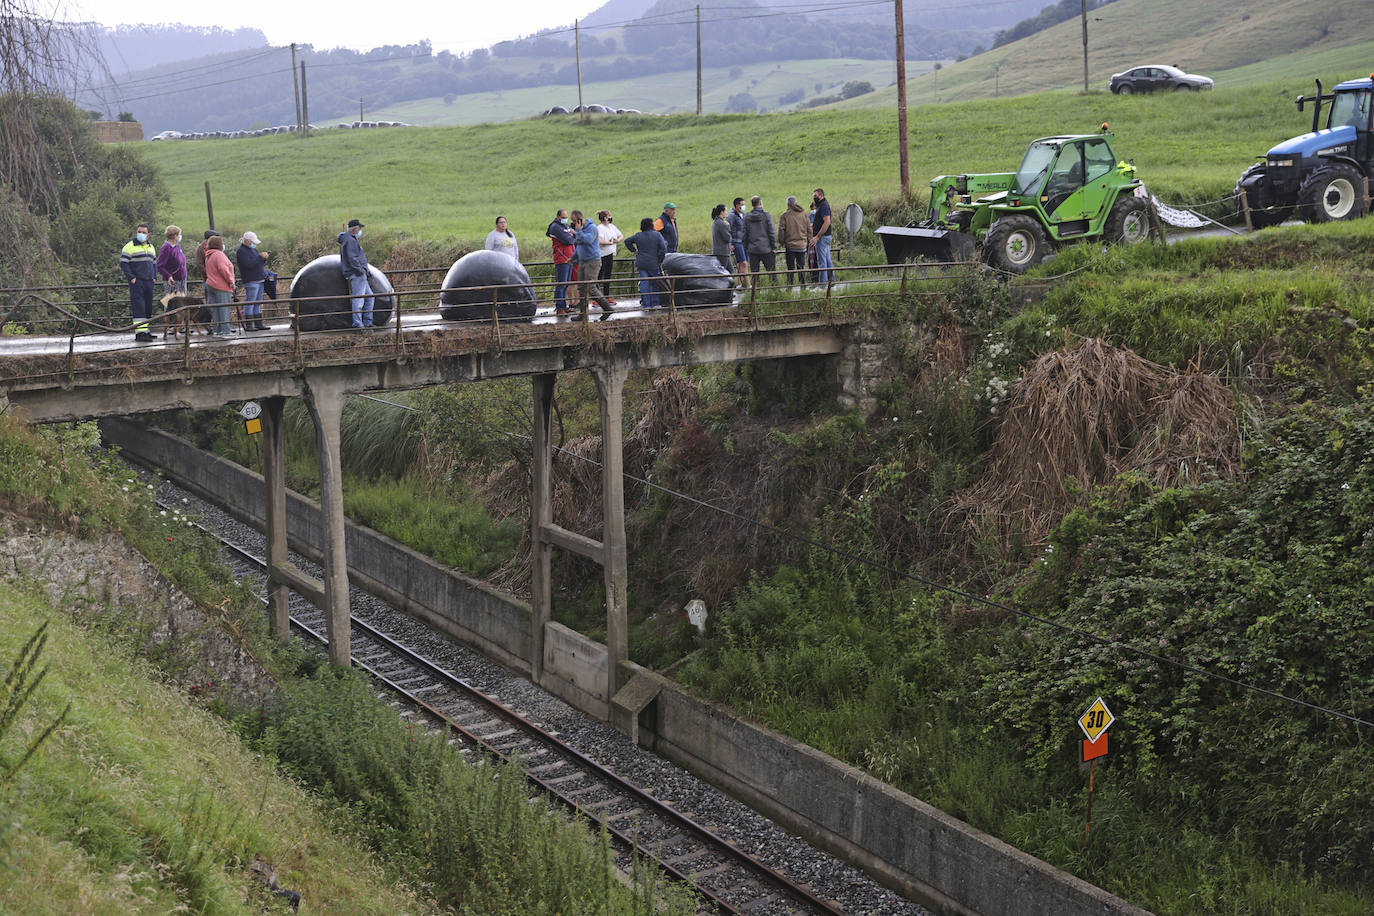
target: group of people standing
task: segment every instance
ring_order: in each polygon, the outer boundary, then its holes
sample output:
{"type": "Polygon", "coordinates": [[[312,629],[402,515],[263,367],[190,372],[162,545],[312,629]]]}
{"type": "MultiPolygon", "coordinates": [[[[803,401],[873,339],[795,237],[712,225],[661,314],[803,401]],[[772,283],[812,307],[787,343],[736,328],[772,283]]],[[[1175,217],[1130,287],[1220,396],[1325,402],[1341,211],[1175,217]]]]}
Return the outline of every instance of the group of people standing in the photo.
{"type": "Polygon", "coordinates": [[[742,284],[757,283],[760,269],[767,270],[777,286],[776,252],[780,247],[784,251],[789,286],[806,285],[807,261],[814,257],[815,282],[823,286],[832,282],[834,267],[830,252],[833,233],[831,207],[821,187],[813,190],[813,206],[810,212],[804,211],[795,196],[788,196],[786,209],[775,226],[772,215],[763,209],[761,196],[755,195],[750,200],[751,208],[746,214],[742,197],[736,197],[728,211],[724,204],[718,204],[712,211],[712,253],[726,270],[736,269],[742,284]]]}
{"type": "MultiPolygon", "coordinates": [[[[605,310],[616,303],[604,291],[612,273],[617,246],[622,242],[635,256],[634,266],[639,282],[642,309],[660,308],[664,257],[678,251],[679,237],[675,203],[668,201],[657,219],[642,218],[639,232],[625,238],[607,210],[599,210],[595,224],[578,210],[558,209],[545,234],[551,241],[554,276],[555,313],[564,315],[578,306],[581,300],[605,310]]],[[[730,209],[721,203],[712,209],[712,253],[727,271],[738,273],[742,285],[757,281],[759,270],[776,271],[776,249],[785,251],[789,285],[805,285],[809,259],[818,285],[832,282],[834,265],[830,253],[833,235],[831,207],[822,188],[815,188],[811,212],[804,211],[795,196],[787,198],[787,209],[776,226],[757,195],[751,199],[752,209],[746,214],[742,197],[735,198],[730,209]]],[[[519,261],[519,244],[505,216],[498,216],[485,242],[485,249],[501,252],[519,261]]]]}
{"type": "MultiPolygon", "coordinates": [[[[136,342],[145,343],[154,339],[149,330],[155,283],[161,278],[169,294],[187,293],[190,267],[181,245],[182,231],[177,225],[166,226],[162,247],[155,251],[149,239],[149,226],[140,223],[133,237],[120,251],[119,266],[130,286],[130,302],[136,342]]],[[[225,252],[223,239],[217,230],[209,229],[196,253],[195,270],[204,283],[205,303],[210,309],[212,335],[224,337],[232,336],[230,310],[236,282],[234,266],[225,252]]],[[[257,250],[261,240],[253,231],[244,233],[235,256],[244,289],[242,325],[244,332],[268,330],[262,319],[261,305],[267,285],[275,281],[276,275],[267,268],[268,253],[257,250]]]]}
{"type": "MultiPolygon", "coordinates": [[[[579,210],[568,210],[560,208],[546,230],[546,237],[550,238],[555,275],[555,314],[565,314],[584,301],[606,311],[616,302],[605,291],[612,274],[617,247],[627,239],[614,223],[611,213],[604,209],[597,212],[595,224],[579,210]]],[[[503,251],[518,259],[518,250],[512,233],[505,227],[505,217],[498,217],[497,228],[487,238],[486,248],[503,251]]]]}

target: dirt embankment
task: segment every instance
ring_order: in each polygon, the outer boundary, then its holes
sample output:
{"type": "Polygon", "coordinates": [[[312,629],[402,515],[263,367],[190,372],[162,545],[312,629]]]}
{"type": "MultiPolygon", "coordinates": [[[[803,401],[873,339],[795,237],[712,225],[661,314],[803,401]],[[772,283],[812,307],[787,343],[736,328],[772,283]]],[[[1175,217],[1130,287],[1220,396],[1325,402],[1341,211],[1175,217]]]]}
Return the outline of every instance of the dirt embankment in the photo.
{"type": "Polygon", "coordinates": [[[169,679],[201,699],[222,698],[245,704],[258,704],[275,693],[276,683],[241,641],[181,592],[129,544],[114,534],[87,541],[48,529],[35,522],[12,515],[0,515],[0,579],[40,590],[53,604],[84,625],[107,629],[135,642],[140,654],[154,659],[169,679]]]}

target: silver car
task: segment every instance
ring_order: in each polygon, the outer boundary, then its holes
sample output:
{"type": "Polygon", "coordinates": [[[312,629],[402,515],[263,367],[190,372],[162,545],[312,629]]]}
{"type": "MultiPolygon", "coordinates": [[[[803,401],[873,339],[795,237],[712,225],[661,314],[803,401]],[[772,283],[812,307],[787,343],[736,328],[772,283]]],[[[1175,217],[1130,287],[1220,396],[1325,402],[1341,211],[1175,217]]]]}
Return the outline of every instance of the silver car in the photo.
{"type": "Polygon", "coordinates": [[[1123,95],[1143,92],[1162,91],[1188,91],[1211,90],[1215,87],[1212,79],[1204,76],[1186,73],[1176,67],[1165,65],[1148,65],[1133,68],[1112,76],[1108,87],[1111,92],[1123,95]]]}

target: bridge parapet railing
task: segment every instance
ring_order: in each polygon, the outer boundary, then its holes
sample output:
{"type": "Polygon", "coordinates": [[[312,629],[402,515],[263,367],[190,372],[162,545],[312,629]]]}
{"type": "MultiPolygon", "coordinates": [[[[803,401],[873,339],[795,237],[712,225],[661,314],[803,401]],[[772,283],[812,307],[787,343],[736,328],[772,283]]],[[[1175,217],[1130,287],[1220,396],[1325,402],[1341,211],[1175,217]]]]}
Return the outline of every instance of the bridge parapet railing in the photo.
{"type": "MultiPolygon", "coordinates": [[[[290,320],[289,329],[227,341],[191,333],[172,338],[176,348],[133,343],[134,326],[108,316],[89,317],[80,306],[99,305],[99,311],[113,310],[112,297],[100,294],[108,288],[126,292],[122,284],[0,290],[5,336],[64,337],[65,360],[60,368],[48,364],[42,372],[30,361],[5,371],[6,355],[28,352],[0,346],[0,387],[24,380],[41,384],[40,375],[60,375],[70,383],[82,372],[108,371],[110,363],[92,356],[142,350],[139,366],[165,365],[208,374],[244,358],[244,342],[280,342],[289,333],[296,357],[320,360],[328,348],[347,347],[341,358],[404,356],[409,332],[440,331],[480,334],[483,349],[502,349],[520,326],[537,325],[540,331],[590,337],[595,324],[615,319],[673,324],[697,316],[761,323],[782,320],[834,321],[863,312],[879,298],[937,295],[979,269],[975,263],[865,264],[834,268],[827,284],[802,283],[813,271],[773,270],[749,274],[750,286],[732,290],[729,303],[689,304],[694,292],[683,288],[692,280],[719,281],[720,273],[666,277],[659,311],[620,309],[600,313],[583,298],[567,316],[554,316],[551,307],[557,284],[549,278],[521,284],[462,287],[465,299],[482,301],[480,317],[461,320],[440,318],[440,296],[446,291],[433,283],[433,276],[449,268],[423,268],[398,272],[393,292],[377,297],[391,300],[387,324],[362,335],[348,327],[302,331],[301,311],[316,323],[341,325],[352,323],[348,296],[282,297],[262,303],[266,320],[290,320]],[[533,292],[539,311],[532,317],[502,316],[503,303],[533,292]]],[[[202,306],[187,306],[155,315],[153,329],[199,327],[207,317],[202,306]]],[[[584,285],[576,280],[567,285],[569,296],[584,285]]],[[[640,278],[623,277],[613,282],[636,285],[640,278]]]]}

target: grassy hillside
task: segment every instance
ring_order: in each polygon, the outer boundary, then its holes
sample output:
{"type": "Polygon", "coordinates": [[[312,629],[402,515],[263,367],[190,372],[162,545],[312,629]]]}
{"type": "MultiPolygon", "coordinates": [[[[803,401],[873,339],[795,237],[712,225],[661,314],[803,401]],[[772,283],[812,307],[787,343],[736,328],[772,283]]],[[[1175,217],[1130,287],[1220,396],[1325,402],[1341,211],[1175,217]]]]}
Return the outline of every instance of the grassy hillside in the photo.
{"type": "MultiPolygon", "coordinates": [[[[8,913],[236,913],[285,911],[253,879],[246,866],[259,855],[277,867],[280,884],[301,892],[310,913],[426,913],[435,909],[393,885],[355,840],[334,833],[338,826],[324,810],[259,756],[246,750],[213,716],[192,707],[175,688],[158,683],[149,669],[67,622],[65,615],[38,596],[0,583],[0,667],[7,666],[42,621],[49,621],[47,648],[42,660],[50,669],[19,721],[19,733],[31,737],[71,702],[68,721],[0,796],[6,814],[0,822],[0,911],[8,913]]],[[[13,764],[19,743],[0,745],[0,757],[13,764]]]]}
{"type": "MultiPolygon", "coordinates": [[[[1369,36],[1374,33],[1374,5],[1361,0],[1120,0],[1089,15],[1089,89],[1104,89],[1112,73],[1145,63],[1168,63],[1215,78],[1219,86],[1238,85],[1258,79],[1297,78],[1308,86],[1315,66],[1334,66],[1345,79],[1369,72],[1374,63],[1369,36]],[[1316,57],[1343,49],[1351,50],[1331,57],[1316,57]]],[[[1083,90],[1082,23],[1077,17],[1022,40],[945,67],[938,73],[909,80],[908,97],[933,100],[937,81],[940,101],[953,101],[1062,88],[1083,90]]],[[[873,105],[895,100],[895,88],[864,102],[873,105]]]]}
{"type": "MultiPolygon", "coordinates": [[[[738,67],[703,68],[703,111],[722,113],[732,95],[750,93],[763,111],[794,107],[795,103],[782,103],[781,98],[800,89],[804,99],[832,93],[849,80],[869,81],[874,87],[889,85],[895,78],[894,63],[882,60],[824,59],[819,60],[753,63],[742,62],[738,67]]],[[[509,89],[457,96],[450,105],[437,98],[395,104],[368,113],[369,118],[396,120],[418,125],[456,125],[515,120],[534,116],[557,104],[570,110],[579,103],[576,84],[509,89]]],[[[583,101],[619,108],[635,108],[650,114],[695,113],[696,100],[696,71],[684,70],[645,77],[628,71],[622,80],[583,83],[583,101]]],[[[356,119],[355,110],[313,120],[320,125],[356,119]]],[[[926,69],[931,65],[917,61],[911,66],[926,69]]]]}
{"type": "MultiPolygon", "coordinates": [[[[1296,79],[1304,86],[1322,72],[1347,77],[1374,68],[1374,5],[1357,0],[1195,0],[1120,0],[1089,15],[1089,88],[1103,89],[1112,73],[1143,63],[1169,63],[1213,77],[1221,87],[1281,79],[1296,79]]],[[[932,61],[907,60],[910,104],[960,101],[1031,93],[1054,89],[1082,89],[1082,22],[1076,17],[1037,34],[957,63],[946,61],[936,75],[932,61]]],[[[800,87],[808,98],[829,92],[849,79],[869,80],[880,91],[838,104],[839,109],[895,105],[895,66],[891,60],[818,60],[708,68],[704,73],[704,105],[706,112],[721,112],[732,94],[750,92],[764,109],[787,109],[779,97],[800,87]]],[[[460,95],[450,105],[437,98],[407,102],[367,112],[370,117],[428,125],[450,125],[521,119],[559,103],[570,108],[576,104],[575,83],[460,95]]],[[[685,70],[648,77],[628,73],[624,80],[584,83],[585,100],[661,114],[695,111],[695,71],[685,70]]],[[[355,120],[356,108],[315,117],[318,123],[355,120]]],[[[543,61],[531,58],[527,66],[535,70],[543,61]]],[[[523,61],[504,61],[504,66],[519,66],[523,61]]]]}
{"type": "MultiPolygon", "coordinates": [[[[574,119],[538,120],[499,125],[336,132],[239,140],[160,143],[139,147],[160,169],[171,191],[171,211],[152,215],[154,223],[177,222],[196,238],[205,226],[204,182],[211,182],[219,225],[232,234],[253,228],[271,251],[288,235],[312,234],[320,251],[333,250],[334,234],[353,215],[368,223],[373,247],[392,233],[428,240],[457,239],[479,244],[497,214],[506,214],[528,260],[542,259],[548,248],[542,232],[557,208],[611,209],[623,229],[634,230],[640,217],[656,215],[665,200],[676,201],[687,247],[701,250],[707,245],[711,205],[759,193],[775,214],[789,193],[805,200],[814,186],[824,186],[833,205],[895,197],[898,191],[896,117],[888,110],[870,108],[751,116],[616,117],[582,124],[574,119]]],[[[957,172],[1013,169],[1030,139],[1052,133],[1095,130],[1104,120],[1112,123],[1118,155],[1133,159],[1147,185],[1171,203],[1198,202],[1226,196],[1245,167],[1278,140],[1303,131],[1306,120],[1290,103],[1301,84],[1275,81],[1199,94],[1168,94],[1152,97],[1081,96],[1070,91],[912,108],[909,119],[912,188],[921,195],[933,175],[957,172]]]]}

